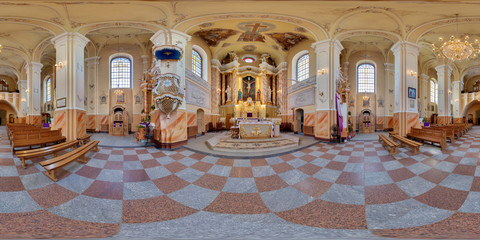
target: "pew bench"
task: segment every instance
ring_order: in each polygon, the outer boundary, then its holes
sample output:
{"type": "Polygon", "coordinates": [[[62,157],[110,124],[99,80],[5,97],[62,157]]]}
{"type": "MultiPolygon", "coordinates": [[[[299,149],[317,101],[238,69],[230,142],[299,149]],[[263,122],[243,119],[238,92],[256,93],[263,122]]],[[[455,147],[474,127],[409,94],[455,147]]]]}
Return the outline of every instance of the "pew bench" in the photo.
{"type": "Polygon", "coordinates": [[[401,147],[403,147],[406,145],[412,148],[414,156],[420,152],[419,147],[423,145],[423,144],[412,140],[398,135],[393,135],[392,137],[393,139],[401,142],[401,147]]]}
{"type": "Polygon", "coordinates": [[[87,142],[89,142],[92,135],[85,135],[85,136],[77,138],[78,141],[80,145],[82,145],[86,143],[87,142]]]}
{"type": "Polygon", "coordinates": [[[398,153],[397,148],[399,145],[399,144],[395,142],[390,138],[385,135],[379,134],[379,142],[383,144],[382,145],[385,149],[388,145],[389,149],[389,154],[391,155],[396,154],[398,153]]]}
{"type": "Polygon", "coordinates": [[[83,163],[86,163],[85,155],[91,150],[94,149],[98,152],[98,145],[99,141],[91,141],[65,154],[55,157],[51,159],[40,162],[40,165],[45,168],[46,171],[44,173],[45,175],[55,182],[58,180],[56,176],[55,171],[59,168],[63,167],[75,161],[79,161],[83,163]]]}
{"type": "Polygon", "coordinates": [[[78,141],[74,140],[76,141],[71,141],[54,145],[42,148],[27,150],[17,151],[16,153],[18,158],[21,160],[23,168],[27,167],[25,160],[30,159],[47,156],[53,154],[54,157],[56,157],[58,152],[70,148],[74,148],[78,145],[78,141]]]}
{"type": "Polygon", "coordinates": [[[432,144],[436,143],[440,144],[442,151],[447,147],[446,138],[446,132],[442,130],[426,129],[412,128],[410,133],[408,133],[406,137],[416,139],[422,142],[427,141],[432,143],[432,144]]]}

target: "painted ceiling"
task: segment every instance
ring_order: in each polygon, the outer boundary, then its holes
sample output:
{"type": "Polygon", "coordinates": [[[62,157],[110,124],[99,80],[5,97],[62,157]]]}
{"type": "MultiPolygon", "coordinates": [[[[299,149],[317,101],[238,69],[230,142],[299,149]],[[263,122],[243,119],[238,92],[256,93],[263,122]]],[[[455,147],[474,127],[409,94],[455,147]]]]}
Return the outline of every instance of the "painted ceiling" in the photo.
{"type": "MultiPolygon", "coordinates": [[[[480,37],[480,2],[471,0],[373,1],[182,1],[126,1],[50,0],[12,1],[0,1],[0,42],[4,47],[0,55],[0,74],[20,76],[26,62],[34,61],[47,63],[53,57],[55,52],[50,43],[51,38],[67,31],[77,31],[91,39],[89,55],[94,54],[102,49],[105,45],[122,44],[135,44],[148,50],[150,37],[160,29],[174,29],[202,39],[208,44],[212,54],[219,59],[231,50],[245,53],[270,53],[276,62],[285,60],[289,53],[299,44],[305,44],[332,38],[339,39],[349,53],[353,53],[366,47],[373,51],[379,51],[386,56],[391,46],[398,40],[407,40],[418,43],[422,48],[420,52],[420,68],[433,67],[439,62],[430,50],[429,44],[436,42],[439,37],[447,38],[456,32],[455,12],[459,14],[459,35],[469,34],[472,39],[480,37]]],[[[469,76],[477,73],[471,69],[480,63],[476,61],[455,62],[457,74],[468,71],[469,76]]]]}

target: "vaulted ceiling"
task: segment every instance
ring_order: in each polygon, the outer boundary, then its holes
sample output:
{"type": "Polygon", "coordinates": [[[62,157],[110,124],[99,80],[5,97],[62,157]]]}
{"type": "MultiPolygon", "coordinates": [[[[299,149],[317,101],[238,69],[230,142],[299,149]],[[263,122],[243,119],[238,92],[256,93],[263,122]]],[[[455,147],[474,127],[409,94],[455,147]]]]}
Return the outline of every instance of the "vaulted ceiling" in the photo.
{"type": "MultiPolygon", "coordinates": [[[[349,53],[364,49],[366,44],[369,49],[387,53],[389,48],[398,40],[414,41],[422,47],[420,54],[420,66],[434,66],[438,61],[429,46],[440,37],[447,38],[456,32],[454,13],[459,13],[459,34],[468,33],[472,38],[480,37],[480,2],[471,0],[439,0],[367,1],[186,1],[138,1],[48,0],[12,1],[0,1],[0,44],[4,45],[0,57],[0,74],[12,76],[21,75],[23,65],[29,61],[46,61],[55,54],[49,39],[64,32],[77,31],[91,39],[96,51],[109,44],[136,44],[148,50],[149,39],[152,34],[161,29],[173,29],[201,38],[208,44],[213,56],[220,59],[229,51],[262,53],[269,52],[275,60],[283,60],[296,45],[319,41],[331,38],[339,39],[349,53]]],[[[455,62],[458,74],[479,64],[478,61],[455,62]]]]}

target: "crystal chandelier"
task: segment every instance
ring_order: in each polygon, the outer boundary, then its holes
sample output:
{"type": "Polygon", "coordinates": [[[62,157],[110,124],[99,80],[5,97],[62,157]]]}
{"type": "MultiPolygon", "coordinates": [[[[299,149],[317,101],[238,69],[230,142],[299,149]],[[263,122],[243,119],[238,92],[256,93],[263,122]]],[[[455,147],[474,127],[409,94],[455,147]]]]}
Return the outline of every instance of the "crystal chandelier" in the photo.
{"type": "Polygon", "coordinates": [[[479,45],[479,41],[475,40],[473,44],[469,42],[469,37],[465,36],[464,40],[461,39],[458,34],[458,14],[456,14],[456,36],[452,35],[449,41],[445,42],[443,38],[439,37],[439,41],[444,43],[439,47],[432,43],[432,50],[436,53],[438,57],[445,57],[453,61],[459,60],[463,60],[469,58],[470,56],[477,57],[476,53],[480,53],[479,45]],[[474,43],[476,46],[475,48],[474,43]]]}

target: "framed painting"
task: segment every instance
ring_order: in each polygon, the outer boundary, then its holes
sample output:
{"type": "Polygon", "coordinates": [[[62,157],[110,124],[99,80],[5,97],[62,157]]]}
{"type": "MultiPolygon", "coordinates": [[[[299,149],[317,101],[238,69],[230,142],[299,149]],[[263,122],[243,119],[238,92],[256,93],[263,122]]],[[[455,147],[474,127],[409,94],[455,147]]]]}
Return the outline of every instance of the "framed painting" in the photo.
{"type": "Polygon", "coordinates": [[[122,93],[116,96],[117,97],[117,101],[115,102],[120,103],[125,103],[125,93],[122,93]]]}
{"type": "Polygon", "coordinates": [[[414,98],[416,98],[416,89],[414,88],[408,87],[408,98],[416,99],[414,98]]]}
{"type": "Polygon", "coordinates": [[[66,97],[62,98],[56,100],[57,102],[56,101],[57,108],[67,107],[66,106],[66,97]]]}

